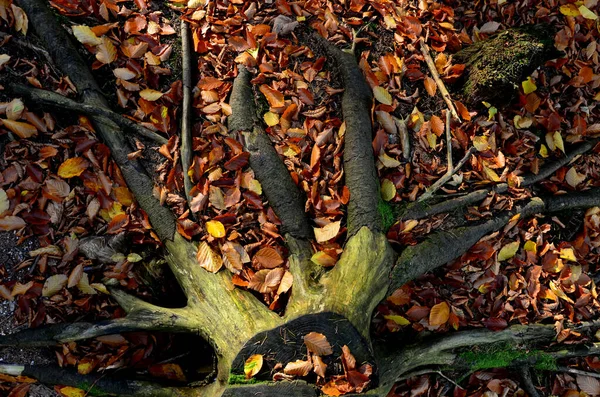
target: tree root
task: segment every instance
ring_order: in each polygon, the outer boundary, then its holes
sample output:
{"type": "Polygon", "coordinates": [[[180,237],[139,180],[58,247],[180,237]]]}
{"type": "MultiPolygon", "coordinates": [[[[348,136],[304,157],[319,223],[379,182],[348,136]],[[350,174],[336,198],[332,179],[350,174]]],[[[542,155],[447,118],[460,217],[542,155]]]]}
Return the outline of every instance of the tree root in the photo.
{"type": "MultiPolygon", "coordinates": [[[[83,375],[74,370],[50,366],[27,365],[23,366],[2,364],[0,367],[0,374],[5,374],[13,376],[24,376],[33,378],[44,384],[53,385],[60,385],[76,387],[85,391],[86,395],[95,396],[167,397],[184,397],[193,395],[191,390],[187,388],[165,387],[159,384],[144,381],[130,380],[126,380],[101,374],[83,375]]],[[[198,391],[201,389],[195,389],[194,394],[198,391]]]]}
{"type": "MultiPolygon", "coordinates": [[[[182,65],[183,94],[181,124],[181,160],[185,194],[188,204],[188,208],[191,204],[192,198],[190,193],[193,187],[192,181],[188,171],[192,163],[193,148],[192,131],[192,103],[193,99],[192,92],[192,67],[191,44],[191,33],[186,21],[181,20],[182,59],[183,67],[182,65]]],[[[190,210],[190,217],[194,218],[195,216],[190,210]]]]}
{"type": "MultiPolygon", "coordinates": [[[[418,202],[410,204],[405,208],[398,220],[421,219],[426,218],[438,214],[448,212],[474,204],[483,200],[492,192],[501,193],[508,191],[509,187],[507,183],[501,183],[489,188],[476,190],[460,197],[443,201],[430,205],[418,202]]],[[[528,174],[519,178],[519,187],[525,187],[533,185],[549,177],[562,167],[568,164],[578,156],[590,151],[600,142],[600,138],[596,138],[580,144],[570,150],[569,154],[557,160],[544,165],[540,170],[538,174],[528,174]]]]}
{"type": "Polygon", "coordinates": [[[350,192],[347,221],[348,236],[355,235],[364,225],[376,233],[382,231],[382,221],[378,206],[380,200],[379,183],[372,146],[372,128],[370,110],[373,103],[372,91],[369,87],[353,56],[340,50],[318,34],[314,33],[310,36],[310,40],[320,47],[336,65],[341,75],[344,86],[344,91],[342,99],[342,111],[346,128],[344,147],[344,170],[345,182],[350,192]]]}
{"type": "Polygon", "coordinates": [[[522,218],[539,213],[555,212],[570,209],[587,208],[600,205],[600,189],[596,188],[585,192],[572,193],[545,198],[534,198],[526,205],[493,218],[479,225],[461,227],[447,231],[437,232],[429,236],[422,242],[416,245],[405,248],[391,273],[390,293],[406,283],[459,257],[484,236],[501,228],[514,216],[518,214],[522,218]]]}

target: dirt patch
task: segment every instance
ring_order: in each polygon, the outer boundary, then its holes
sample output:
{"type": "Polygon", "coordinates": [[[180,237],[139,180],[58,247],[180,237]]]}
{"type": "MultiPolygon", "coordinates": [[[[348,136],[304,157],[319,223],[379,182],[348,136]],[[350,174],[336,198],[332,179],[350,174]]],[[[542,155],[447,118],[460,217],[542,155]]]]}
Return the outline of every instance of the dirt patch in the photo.
{"type": "MultiPolygon", "coordinates": [[[[16,271],[17,266],[29,257],[28,252],[38,247],[38,243],[36,239],[29,239],[17,246],[18,238],[14,232],[0,232],[0,263],[2,263],[4,268],[2,281],[21,280],[28,272],[28,268],[16,271]]],[[[0,363],[7,363],[25,365],[56,365],[54,355],[50,349],[34,348],[5,347],[0,349],[0,363]]],[[[27,327],[27,325],[17,326],[14,322],[13,314],[16,307],[16,301],[0,300],[0,335],[10,334],[27,327]]],[[[32,385],[29,392],[28,396],[33,397],[54,397],[59,395],[48,387],[41,385],[32,385]]]]}

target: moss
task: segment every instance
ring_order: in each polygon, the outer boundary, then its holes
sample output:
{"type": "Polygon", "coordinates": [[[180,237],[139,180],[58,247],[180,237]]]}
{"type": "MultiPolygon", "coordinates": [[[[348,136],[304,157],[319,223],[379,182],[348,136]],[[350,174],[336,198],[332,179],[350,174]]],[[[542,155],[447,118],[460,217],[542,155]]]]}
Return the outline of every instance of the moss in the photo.
{"type": "Polygon", "coordinates": [[[557,367],[554,357],[542,351],[536,350],[528,350],[516,348],[512,345],[500,344],[480,349],[461,353],[459,356],[468,366],[472,372],[484,369],[499,368],[505,368],[516,364],[525,362],[531,365],[538,370],[555,370],[557,367]]]}
{"type": "Polygon", "coordinates": [[[506,30],[489,39],[474,44],[456,53],[453,57],[456,62],[466,64],[467,71],[462,90],[466,101],[470,103],[478,103],[482,101],[487,101],[496,104],[500,101],[506,101],[510,99],[524,78],[547,60],[557,55],[553,45],[553,35],[549,26],[545,25],[535,25],[506,30]]]}
{"type": "Polygon", "coordinates": [[[391,204],[382,200],[380,200],[378,204],[378,211],[382,220],[382,224],[384,232],[387,232],[391,226],[395,223],[397,216],[397,209],[391,204]]]}
{"type": "Polygon", "coordinates": [[[110,396],[114,394],[104,392],[96,387],[95,388],[93,383],[83,382],[75,387],[85,391],[87,395],[101,397],[110,396]]]}
{"type": "Polygon", "coordinates": [[[228,382],[230,384],[255,384],[260,383],[262,382],[258,380],[255,378],[246,379],[245,375],[237,374],[230,374],[228,382]]]}

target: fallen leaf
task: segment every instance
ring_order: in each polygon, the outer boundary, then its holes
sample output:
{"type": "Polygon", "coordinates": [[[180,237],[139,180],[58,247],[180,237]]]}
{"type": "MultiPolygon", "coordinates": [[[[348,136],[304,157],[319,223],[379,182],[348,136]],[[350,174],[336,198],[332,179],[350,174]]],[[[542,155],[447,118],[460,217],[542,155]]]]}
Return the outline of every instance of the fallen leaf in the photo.
{"type": "Polygon", "coordinates": [[[515,256],[521,244],[517,241],[508,244],[502,247],[498,255],[498,261],[504,261],[510,259],[515,256]]]}
{"type": "Polygon", "coordinates": [[[60,165],[57,174],[62,178],[66,179],[81,175],[87,168],[90,165],[88,161],[81,157],[74,157],[67,160],[60,165]]]}
{"type": "Polygon", "coordinates": [[[218,272],[221,268],[223,264],[222,258],[214,252],[208,244],[204,241],[202,241],[199,246],[196,258],[201,267],[212,273],[218,272]]]}
{"type": "Polygon", "coordinates": [[[37,135],[38,131],[34,126],[28,123],[24,122],[17,121],[4,119],[0,119],[3,125],[19,137],[23,139],[29,138],[37,135]]]}
{"type": "Polygon", "coordinates": [[[429,316],[429,324],[432,326],[439,326],[444,324],[448,321],[449,317],[450,311],[449,305],[445,302],[441,302],[441,303],[434,305],[431,309],[429,316]]]}
{"type": "Polygon", "coordinates": [[[216,221],[212,220],[211,221],[207,221],[205,224],[207,230],[210,235],[216,238],[221,238],[226,236],[226,234],[224,226],[220,221],[216,221]]]}
{"type": "Polygon", "coordinates": [[[99,45],[102,41],[88,26],[82,25],[77,25],[72,27],[72,30],[75,37],[80,43],[93,46],[99,45]]]}
{"type": "Polygon", "coordinates": [[[392,102],[392,98],[391,94],[383,87],[377,86],[373,88],[373,94],[376,100],[385,105],[392,105],[393,101],[392,102]]]}
{"type": "Polygon", "coordinates": [[[320,243],[326,242],[336,237],[339,232],[341,225],[341,221],[335,221],[337,222],[332,222],[328,224],[321,228],[314,228],[314,232],[316,241],[320,243]]]}
{"type": "Polygon", "coordinates": [[[45,282],[42,291],[42,296],[47,297],[51,297],[59,292],[66,286],[68,278],[65,274],[58,274],[49,277],[45,282]]]}
{"type": "Polygon", "coordinates": [[[313,353],[319,356],[325,356],[333,354],[332,348],[327,339],[323,334],[315,332],[311,332],[303,337],[304,342],[308,349],[313,353]]]}
{"type": "Polygon", "coordinates": [[[246,379],[250,379],[260,372],[263,364],[263,356],[260,354],[254,354],[249,357],[245,362],[244,367],[244,371],[246,379]]]}
{"type": "Polygon", "coordinates": [[[309,361],[299,360],[294,361],[296,362],[291,362],[286,365],[284,369],[284,373],[288,375],[293,375],[303,377],[308,375],[313,368],[313,365],[309,361]]]}

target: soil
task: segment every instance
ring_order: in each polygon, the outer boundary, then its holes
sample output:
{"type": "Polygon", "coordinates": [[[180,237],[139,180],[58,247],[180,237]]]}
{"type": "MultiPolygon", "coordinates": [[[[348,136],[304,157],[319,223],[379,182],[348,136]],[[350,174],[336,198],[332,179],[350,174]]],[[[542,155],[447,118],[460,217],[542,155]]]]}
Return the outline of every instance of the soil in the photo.
{"type": "MultiPolygon", "coordinates": [[[[5,268],[4,275],[0,281],[5,281],[20,280],[26,275],[28,271],[27,267],[19,271],[14,271],[20,263],[29,258],[28,252],[36,248],[38,244],[36,239],[29,239],[17,246],[18,238],[14,232],[0,232],[0,265],[5,268]]],[[[0,349],[0,364],[4,363],[32,365],[56,365],[54,355],[50,349],[34,348],[4,347],[0,349]]],[[[13,314],[16,305],[15,301],[2,300],[0,302],[0,335],[10,334],[19,330],[28,326],[15,324],[13,314]]],[[[33,397],[58,397],[57,393],[51,389],[43,385],[33,384],[29,391],[28,396],[33,397]]]]}

